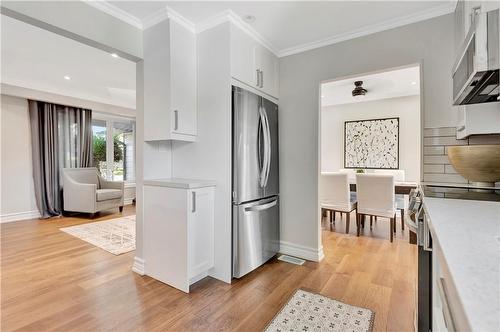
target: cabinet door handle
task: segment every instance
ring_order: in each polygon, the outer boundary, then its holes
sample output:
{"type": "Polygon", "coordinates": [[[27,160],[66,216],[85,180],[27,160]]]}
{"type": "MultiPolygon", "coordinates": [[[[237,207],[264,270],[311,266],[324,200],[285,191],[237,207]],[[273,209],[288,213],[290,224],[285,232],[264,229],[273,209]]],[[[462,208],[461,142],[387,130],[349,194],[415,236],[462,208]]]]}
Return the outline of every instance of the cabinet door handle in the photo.
{"type": "Polygon", "coordinates": [[[196,212],[196,192],[194,191],[191,192],[192,196],[192,208],[191,212],[196,212]]]}
{"type": "Polygon", "coordinates": [[[260,70],[261,77],[260,82],[260,88],[263,88],[264,86],[264,79],[263,72],[264,71],[260,70]]]}
{"type": "Polygon", "coordinates": [[[178,110],[174,110],[174,130],[178,130],[178,110]]]}
{"type": "Polygon", "coordinates": [[[256,86],[259,87],[260,87],[260,70],[258,69],[256,69],[256,86]]]}

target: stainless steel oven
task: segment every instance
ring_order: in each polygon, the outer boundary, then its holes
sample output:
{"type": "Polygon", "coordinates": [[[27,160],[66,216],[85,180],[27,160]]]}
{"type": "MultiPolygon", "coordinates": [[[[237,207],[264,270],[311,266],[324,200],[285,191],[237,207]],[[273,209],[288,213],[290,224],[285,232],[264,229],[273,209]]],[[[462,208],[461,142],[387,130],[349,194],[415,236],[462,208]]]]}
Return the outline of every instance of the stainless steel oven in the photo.
{"type": "Polygon", "coordinates": [[[416,190],[412,190],[409,196],[408,218],[405,219],[408,226],[413,236],[410,236],[410,241],[413,237],[415,243],[418,247],[418,263],[416,309],[415,320],[415,330],[421,332],[428,332],[432,330],[432,241],[423,204],[423,193],[420,188],[416,190]]]}

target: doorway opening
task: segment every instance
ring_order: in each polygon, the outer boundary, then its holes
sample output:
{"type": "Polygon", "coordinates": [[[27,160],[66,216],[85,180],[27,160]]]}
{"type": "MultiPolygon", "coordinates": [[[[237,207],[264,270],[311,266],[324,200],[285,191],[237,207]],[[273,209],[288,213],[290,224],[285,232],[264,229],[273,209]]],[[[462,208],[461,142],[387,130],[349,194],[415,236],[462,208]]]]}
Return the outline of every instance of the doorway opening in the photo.
{"type": "MultiPolygon", "coordinates": [[[[367,73],[321,82],[320,110],[318,195],[320,214],[320,233],[331,232],[344,236],[357,236],[358,231],[356,214],[357,200],[356,175],[360,173],[367,174],[392,175],[399,189],[404,188],[403,183],[417,185],[421,178],[421,151],[422,147],[421,134],[422,117],[421,106],[421,69],[419,64],[367,73]],[[331,180],[337,174],[342,174],[341,179],[347,178],[347,183],[337,184],[331,180]]],[[[389,240],[391,222],[385,218],[372,216],[367,222],[372,226],[360,227],[359,236],[389,240]]],[[[404,214],[408,196],[396,193],[396,239],[408,242],[409,234],[408,227],[404,227],[404,214]]],[[[357,189],[366,191],[366,187],[357,189]]]]}

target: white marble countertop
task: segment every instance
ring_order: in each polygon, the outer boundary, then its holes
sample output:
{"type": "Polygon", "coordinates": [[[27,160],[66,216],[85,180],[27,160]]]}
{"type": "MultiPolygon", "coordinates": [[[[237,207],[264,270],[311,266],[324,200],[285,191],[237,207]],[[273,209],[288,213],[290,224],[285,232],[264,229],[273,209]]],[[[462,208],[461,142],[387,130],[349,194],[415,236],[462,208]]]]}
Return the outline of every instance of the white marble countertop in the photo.
{"type": "Polygon", "coordinates": [[[437,240],[446,264],[450,272],[453,284],[459,297],[468,321],[473,331],[500,331],[500,202],[495,202],[434,198],[424,197],[424,204],[430,219],[430,226],[433,237],[433,242],[437,240]]]}
{"type": "Polygon", "coordinates": [[[217,182],[210,180],[195,179],[177,178],[165,178],[163,179],[145,179],[143,183],[150,186],[160,186],[173,188],[192,189],[198,188],[215,186],[217,182]]]}

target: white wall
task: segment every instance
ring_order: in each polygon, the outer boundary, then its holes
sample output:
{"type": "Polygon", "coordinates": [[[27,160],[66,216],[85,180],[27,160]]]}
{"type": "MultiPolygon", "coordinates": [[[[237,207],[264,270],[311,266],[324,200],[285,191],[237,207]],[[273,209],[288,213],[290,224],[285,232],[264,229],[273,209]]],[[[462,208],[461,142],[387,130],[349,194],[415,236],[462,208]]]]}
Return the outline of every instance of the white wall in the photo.
{"type": "Polygon", "coordinates": [[[421,88],[423,115],[426,127],[456,126],[457,113],[452,107],[452,91],[451,70],[454,60],[453,48],[454,18],[452,14],[439,17],[343,42],[302,53],[280,58],[280,91],[279,95],[280,147],[281,236],[282,240],[301,246],[307,250],[321,254],[319,206],[318,207],[319,142],[318,133],[320,124],[319,115],[320,83],[324,81],[420,63],[422,67],[421,88]]]}
{"type": "Polygon", "coordinates": [[[399,117],[399,168],[405,171],[406,181],[420,181],[420,144],[421,140],[420,111],[420,96],[410,96],[347,104],[323,107],[321,117],[321,172],[335,172],[344,167],[344,121],[375,119],[382,118],[399,117]]]}
{"type": "Polygon", "coordinates": [[[32,164],[30,127],[27,100],[20,98],[3,95],[1,95],[1,107],[0,111],[1,125],[1,195],[0,215],[2,222],[23,219],[35,218],[39,216],[35,200],[32,176],[32,164]]]}

